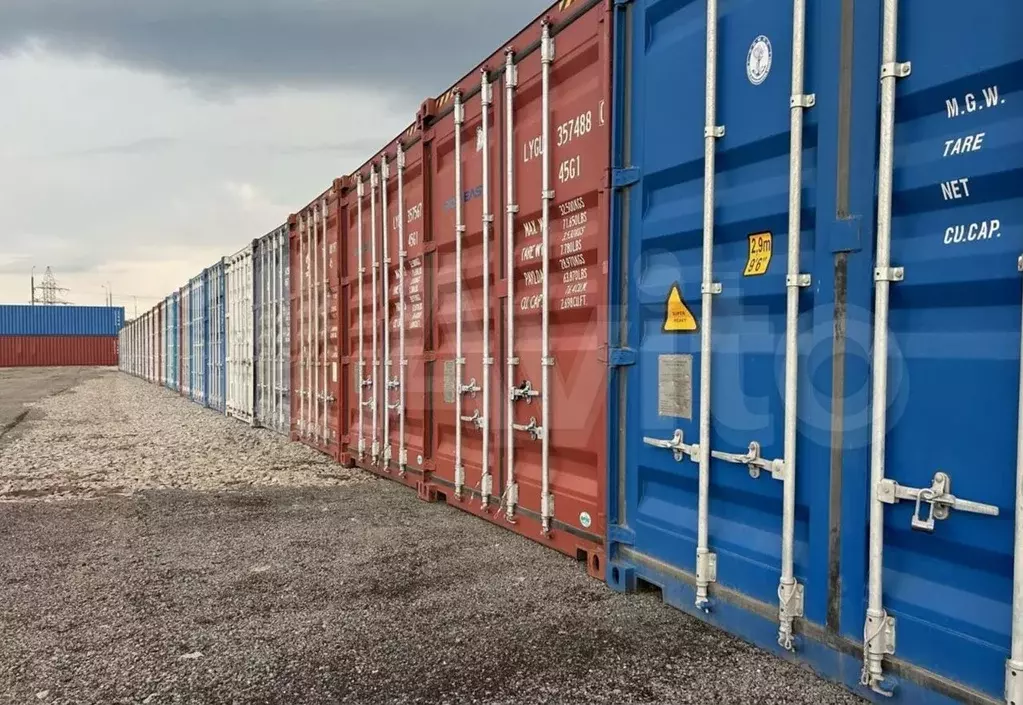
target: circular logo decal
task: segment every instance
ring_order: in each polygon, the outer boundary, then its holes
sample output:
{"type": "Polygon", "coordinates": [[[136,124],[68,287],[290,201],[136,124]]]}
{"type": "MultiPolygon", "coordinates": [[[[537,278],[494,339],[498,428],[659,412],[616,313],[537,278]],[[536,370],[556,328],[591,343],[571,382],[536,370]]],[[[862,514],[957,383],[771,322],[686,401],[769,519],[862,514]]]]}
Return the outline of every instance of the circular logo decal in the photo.
{"type": "Polygon", "coordinates": [[[746,65],[748,80],[754,85],[760,85],[767,77],[770,71],[772,59],[772,48],[769,40],[764,34],[756,37],[749,48],[746,65]]]}
{"type": "Polygon", "coordinates": [[[582,512],[579,517],[580,525],[584,528],[589,528],[592,522],[591,517],[587,512],[582,512]]]}

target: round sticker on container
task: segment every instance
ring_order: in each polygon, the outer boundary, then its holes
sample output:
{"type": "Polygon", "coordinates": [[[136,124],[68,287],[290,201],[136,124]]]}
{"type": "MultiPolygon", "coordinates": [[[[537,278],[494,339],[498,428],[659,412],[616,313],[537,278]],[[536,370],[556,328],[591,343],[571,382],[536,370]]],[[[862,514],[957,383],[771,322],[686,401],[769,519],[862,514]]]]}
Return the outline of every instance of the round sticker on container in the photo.
{"type": "Polygon", "coordinates": [[[759,35],[753,41],[748,52],[746,65],[748,80],[754,85],[759,85],[765,81],[771,69],[772,57],[772,48],[769,39],[763,35],[759,35]]]}
{"type": "Polygon", "coordinates": [[[590,528],[592,521],[591,516],[586,512],[582,512],[579,517],[580,525],[584,528],[590,528]]]}

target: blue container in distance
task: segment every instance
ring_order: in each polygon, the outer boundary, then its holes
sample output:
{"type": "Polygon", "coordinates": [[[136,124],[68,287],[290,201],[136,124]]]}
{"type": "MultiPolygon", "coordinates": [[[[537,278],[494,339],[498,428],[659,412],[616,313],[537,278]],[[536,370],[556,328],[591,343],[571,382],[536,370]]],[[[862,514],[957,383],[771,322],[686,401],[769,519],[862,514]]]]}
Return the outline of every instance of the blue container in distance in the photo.
{"type": "Polygon", "coordinates": [[[207,407],[225,413],[226,386],[227,382],[226,367],[225,317],[226,307],[225,270],[224,260],[222,259],[205,270],[208,341],[206,358],[207,370],[207,407]]]}
{"type": "Polygon", "coordinates": [[[208,310],[208,303],[206,293],[206,269],[192,279],[188,283],[190,320],[189,329],[191,354],[190,377],[190,399],[205,406],[207,401],[208,310]]]}
{"type": "Polygon", "coordinates": [[[0,336],[116,336],[124,325],[125,315],[123,307],[39,305],[0,305],[0,336]]]}
{"type": "Polygon", "coordinates": [[[166,322],[165,351],[166,386],[173,391],[178,391],[180,366],[179,351],[180,342],[179,301],[179,292],[174,292],[165,298],[166,322]]]}
{"type": "Polygon", "coordinates": [[[290,434],[290,263],[288,226],[284,225],[254,242],[253,249],[254,282],[255,400],[255,419],[257,424],[285,435],[290,434]]]}
{"type": "Polygon", "coordinates": [[[970,5],[970,33],[986,41],[964,42],[961,7],[954,1],[806,2],[804,80],[793,89],[793,16],[770,3],[720,3],[714,52],[717,79],[706,83],[707,3],[636,0],[615,7],[611,309],[607,581],[615,589],[632,590],[641,582],[659,587],[666,601],[788,658],[800,660],[880,703],[1023,702],[1023,628],[1023,589],[1014,608],[1014,545],[1023,546],[1014,524],[1020,389],[1021,247],[1023,232],[1023,45],[1009,28],[1023,27],[1023,2],[978,0],[970,5]],[[892,97],[893,113],[882,110],[878,90],[892,97]],[[882,56],[882,32],[888,32],[893,54],[882,56]]]}

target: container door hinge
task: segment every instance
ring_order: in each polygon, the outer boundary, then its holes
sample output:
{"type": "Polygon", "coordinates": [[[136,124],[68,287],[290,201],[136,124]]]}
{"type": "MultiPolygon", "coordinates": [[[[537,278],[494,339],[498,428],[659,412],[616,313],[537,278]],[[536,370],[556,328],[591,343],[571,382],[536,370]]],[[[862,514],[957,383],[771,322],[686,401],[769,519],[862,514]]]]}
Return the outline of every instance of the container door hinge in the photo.
{"type": "Polygon", "coordinates": [[[612,188],[617,189],[628,187],[636,183],[640,180],[641,173],[639,167],[626,167],[622,168],[617,168],[612,170],[612,188]]]}
{"type": "Polygon", "coordinates": [[[1005,701],[1010,705],[1023,705],[1023,661],[1014,661],[1010,659],[1006,662],[1005,685],[1005,701]]]}
{"type": "Polygon", "coordinates": [[[636,361],[636,350],[626,347],[613,347],[609,349],[608,367],[622,367],[635,365],[636,361]]]}
{"type": "Polygon", "coordinates": [[[635,532],[631,529],[625,526],[619,525],[612,525],[607,528],[608,534],[608,541],[630,546],[635,545],[635,532]]]}
{"type": "Polygon", "coordinates": [[[868,614],[865,625],[864,634],[864,656],[860,682],[862,686],[867,686],[876,692],[887,697],[891,697],[892,693],[881,680],[871,674],[869,665],[871,660],[871,655],[894,655],[896,647],[896,627],[895,618],[882,611],[879,618],[868,614]]]}
{"type": "Polygon", "coordinates": [[[716,569],[717,567],[716,554],[708,551],[697,556],[697,580],[701,582],[710,583],[716,582],[716,569]]]}
{"type": "Polygon", "coordinates": [[[951,509],[990,516],[999,516],[999,508],[996,506],[960,499],[950,493],[951,479],[948,474],[940,471],[935,473],[930,488],[915,488],[901,486],[893,480],[888,478],[881,480],[877,489],[878,501],[889,504],[896,504],[900,499],[916,502],[911,524],[913,529],[930,532],[934,530],[936,520],[945,520],[949,515],[951,509]],[[928,505],[926,518],[921,516],[921,509],[924,504],[928,505]]]}

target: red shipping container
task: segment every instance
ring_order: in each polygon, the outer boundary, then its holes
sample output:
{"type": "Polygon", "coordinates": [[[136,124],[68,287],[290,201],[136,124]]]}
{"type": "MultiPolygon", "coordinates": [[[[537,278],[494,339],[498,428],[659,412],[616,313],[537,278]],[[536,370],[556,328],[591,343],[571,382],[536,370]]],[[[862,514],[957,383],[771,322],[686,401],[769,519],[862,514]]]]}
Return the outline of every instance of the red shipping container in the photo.
{"type": "Polygon", "coordinates": [[[338,458],[341,402],[339,336],[340,311],[338,298],[339,284],[340,223],[337,193],[332,186],[299,212],[289,216],[291,324],[291,437],[334,458],[338,458]]]}
{"type": "Polygon", "coordinates": [[[413,140],[418,133],[414,124],[356,173],[337,182],[336,187],[344,196],[342,285],[345,316],[342,367],[344,408],[340,462],[356,464],[415,486],[423,480],[423,466],[429,468],[428,371],[434,357],[430,349],[431,330],[426,276],[433,271],[433,243],[427,239],[422,141],[413,140]],[[411,144],[399,150],[403,140],[411,144]]]}
{"type": "Polygon", "coordinates": [[[5,336],[0,338],[0,367],[98,366],[118,366],[118,336],[5,336]]]}
{"type": "Polygon", "coordinates": [[[437,497],[586,561],[591,574],[602,579],[605,485],[608,216],[610,21],[606,4],[560,2],[451,90],[424,103],[414,127],[342,184],[345,214],[346,269],[348,391],[341,459],[418,486],[422,497],[437,497]]]}

